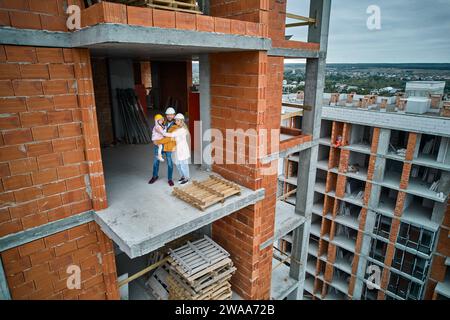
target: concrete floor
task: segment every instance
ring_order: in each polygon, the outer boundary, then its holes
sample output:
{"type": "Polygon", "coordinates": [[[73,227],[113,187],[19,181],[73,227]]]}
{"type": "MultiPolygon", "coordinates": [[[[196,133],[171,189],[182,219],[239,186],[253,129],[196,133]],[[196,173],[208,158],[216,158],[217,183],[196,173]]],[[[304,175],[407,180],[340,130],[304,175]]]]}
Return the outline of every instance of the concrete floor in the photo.
{"type": "MultiPolygon", "coordinates": [[[[202,211],[173,196],[172,189],[167,183],[167,166],[165,162],[160,164],[159,180],[152,185],[147,184],[152,172],[153,151],[151,145],[122,145],[103,149],[102,154],[107,192],[108,208],[95,214],[95,219],[105,233],[131,258],[138,257],[157,249],[168,242],[194,231],[238,210],[263,199],[264,195],[264,189],[253,191],[242,186],[240,195],[232,196],[223,203],[216,204],[202,211]]],[[[212,173],[201,170],[196,165],[190,165],[192,179],[201,180],[206,178],[212,173]]],[[[174,168],[174,179],[177,180],[178,174],[174,168]]]]}

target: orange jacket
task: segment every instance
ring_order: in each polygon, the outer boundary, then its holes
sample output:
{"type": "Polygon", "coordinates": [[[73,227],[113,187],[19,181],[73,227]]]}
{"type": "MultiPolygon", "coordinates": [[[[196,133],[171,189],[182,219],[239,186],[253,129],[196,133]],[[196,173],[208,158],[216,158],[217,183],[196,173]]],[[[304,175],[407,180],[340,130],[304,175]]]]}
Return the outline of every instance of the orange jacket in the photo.
{"type": "MultiPolygon", "coordinates": [[[[153,142],[158,145],[163,144],[164,146],[164,152],[172,152],[175,150],[176,144],[175,140],[174,138],[166,137],[164,138],[153,142]]],[[[175,124],[174,124],[169,128],[170,129],[166,132],[171,133],[177,129],[180,128],[175,124]]]]}

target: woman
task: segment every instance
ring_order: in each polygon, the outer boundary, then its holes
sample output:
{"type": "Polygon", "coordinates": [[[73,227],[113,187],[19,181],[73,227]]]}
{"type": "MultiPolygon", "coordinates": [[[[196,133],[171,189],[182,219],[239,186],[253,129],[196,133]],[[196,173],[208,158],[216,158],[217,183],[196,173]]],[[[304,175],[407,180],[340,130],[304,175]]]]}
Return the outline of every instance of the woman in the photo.
{"type": "Polygon", "coordinates": [[[164,136],[174,138],[176,143],[175,155],[174,159],[179,173],[181,177],[178,182],[181,184],[186,184],[189,180],[190,177],[189,172],[189,167],[190,149],[189,145],[190,141],[189,131],[185,123],[185,119],[183,115],[179,113],[175,117],[175,123],[178,128],[171,133],[163,133],[164,136]]]}

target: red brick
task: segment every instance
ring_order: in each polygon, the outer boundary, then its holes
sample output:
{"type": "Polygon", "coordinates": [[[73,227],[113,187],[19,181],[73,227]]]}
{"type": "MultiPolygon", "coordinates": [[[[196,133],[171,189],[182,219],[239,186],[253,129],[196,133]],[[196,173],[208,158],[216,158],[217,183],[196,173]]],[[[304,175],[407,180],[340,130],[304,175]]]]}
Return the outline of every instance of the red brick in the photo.
{"type": "Polygon", "coordinates": [[[0,210],[0,223],[3,223],[11,220],[11,218],[8,208],[3,208],[1,209],[0,210]]]}
{"type": "Polygon", "coordinates": [[[5,97],[10,96],[14,96],[14,92],[13,88],[12,81],[8,80],[0,80],[0,96],[5,97]]]}
{"type": "Polygon", "coordinates": [[[20,64],[20,69],[21,77],[24,79],[49,79],[49,73],[47,65],[41,64],[22,64],[21,66],[20,64]]]}
{"type": "Polygon", "coordinates": [[[69,191],[84,188],[86,187],[86,184],[84,178],[81,176],[78,177],[69,179],[66,180],[66,183],[67,191],[69,191]]]}
{"type": "Polygon", "coordinates": [[[38,0],[29,0],[29,5],[30,11],[38,12],[53,15],[58,15],[58,1],[56,0],[44,0],[46,1],[38,0]]]}
{"type": "Polygon", "coordinates": [[[40,156],[39,156],[37,160],[39,169],[42,170],[50,168],[55,168],[61,165],[62,164],[62,160],[60,154],[56,153],[52,154],[51,154],[40,156]]]}
{"type": "Polygon", "coordinates": [[[72,214],[80,214],[80,213],[88,211],[92,209],[92,204],[91,200],[88,199],[81,202],[75,203],[71,205],[72,214]]]}
{"type": "Polygon", "coordinates": [[[64,48],[63,51],[64,62],[69,63],[74,61],[73,58],[73,56],[72,49],[70,49],[64,48]]]}
{"type": "Polygon", "coordinates": [[[72,79],[75,77],[73,65],[67,64],[50,64],[49,66],[50,78],[53,79],[72,79]]]}
{"type": "Polygon", "coordinates": [[[29,111],[43,111],[54,110],[53,99],[52,97],[27,97],[26,99],[26,103],[29,111]]]}
{"type": "Polygon", "coordinates": [[[66,32],[67,28],[66,24],[67,18],[63,17],[50,16],[44,15],[40,15],[41,24],[42,30],[57,31],[61,31],[66,32]]]}
{"type": "Polygon", "coordinates": [[[214,32],[214,17],[202,15],[198,15],[196,18],[197,26],[197,31],[210,32],[214,32]]]}
{"type": "Polygon", "coordinates": [[[30,129],[19,129],[17,130],[13,130],[4,132],[3,136],[5,144],[12,145],[16,144],[20,144],[33,141],[32,140],[32,138],[30,129]]]}
{"type": "Polygon", "coordinates": [[[228,19],[218,17],[214,17],[214,31],[220,33],[225,33],[229,34],[231,31],[231,27],[230,20],[228,19]]]}
{"type": "Polygon", "coordinates": [[[14,197],[17,203],[18,202],[24,202],[34,200],[38,198],[42,195],[40,188],[36,187],[29,187],[31,188],[27,188],[19,190],[14,192],[14,197]]]}
{"type": "Polygon", "coordinates": [[[57,126],[43,126],[41,127],[36,127],[32,128],[33,139],[36,141],[48,140],[52,140],[53,139],[58,138],[58,133],[57,126]]]}
{"type": "Polygon", "coordinates": [[[25,113],[21,113],[20,116],[22,127],[30,127],[46,125],[48,123],[47,114],[44,112],[27,112],[25,113]]]}
{"type": "Polygon", "coordinates": [[[82,135],[81,131],[81,127],[79,123],[74,123],[72,124],[67,124],[58,126],[59,136],[62,137],[71,137],[78,136],[82,135]]]}
{"type": "Polygon", "coordinates": [[[30,144],[27,146],[27,150],[28,156],[39,156],[49,154],[53,152],[52,146],[51,142],[41,142],[37,143],[30,144]]]}
{"type": "Polygon", "coordinates": [[[0,7],[6,9],[26,10],[25,11],[29,10],[29,5],[28,0],[2,0],[0,3],[0,7]]]}
{"type": "Polygon", "coordinates": [[[0,63],[0,79],[5,80],[20,79],[20,73],[19,66],[18,64],[6,63],[0,63]]]}
{"type": "Polygon", "coordinates": [[[82,201],[88,199],[88,197],[86,191],[83,189],[80,189],[72,191],[66,193],[62,195],[62,198],[63,204],[69,204],[82,201]]]}
{"type": "Polygon", "coordinates": [[[11,83],[13,84],[14,94],[17,96],[26,96],[41,95],[43,94],[43,90],[42,85],[40,81],[16,80],[15,80],[11,83]]]}
{"type": "Polygon", "coordinates": [[[106,23],[113,23],[126,24],[127,22],[127,6],[123,4],[106,2],[102,2],[101,5],[103,9],[104,19],[106,23]]]}
{"type": "MultiPolygon", "coordinates": [[[[46,224],[49,222],[48,218],[46,213],[40,213],[38,214],[30,215],[25,217],[21,219],[25,229],[30,228],[32,228],[46,224]]],[[[47,252],[49,251],[48,249],[47,252]]]]}
{"type": "MultiPolygon", "coordinates": [[[[77,243],[78,248],[82,248],[87,246],[90,244],[92,244],[97,243],[98,239],[97,240],[97,235],[94,233],[87,235],[76,241],[77,243]]],[[[96,257],[95,258],[96,260],[96,257]]]]}
{"type": "Polygon", "coordinates": [[[251,36],[259,36],[259,31],[258,24],[253,22],[246,22],[246,35],[251,36]]]}
{"type": "Polygon", "coordinates": [[[45,245],[43,240],[42,239],[38,239],[38,240],[33,241],[18,247],[19,253],[21,257],[24,257],[36,252],[41,251],[39,250],[45,249],[45,245]]]}
{"type": "Polygon", "coordinates": [[[53,183],[45,185],[42,188],[44,196],[51,195],[62,193],[65,191],[65,183],[63,182],[55,182],[57,183],[53,183]]]}
{"type": "Polygon", "coordinates": [[[11,161],[9,165],[10,171],[11,169],[11,174],[15,175],[20,174],[33,172],[37,170],[37,163],[35,158],[26,158],[28,159],[23,159],[11,161]]]}
{"type": "Polygon", "coordinates": [[[32,180],[35,185],[45,184],[56,181],[57,179],[57,173],[56,169],[47,169],[49,170],[45,170],[32,173],[32,180]]]}
{"type": "Polygon", "coordinates": [[[230,32],[233,34],[244,35],[246,34],[246,22],[244,21],[236,20],[232,20],[231,23],[231,28],[230,32]]]}
{"type": "Polygon", "coordinates": [[[0,61],[5,62],[7,60],[6,55],[5,49],[3,45],[0,45],[0,61]]]}
{"type": "Polygon", "coordinates": [[[70,138],[68,139],[63,139],[53,140],[52,142],[54,151],[57,152],[69,151],[77,149],[77,145],[76,140],[75,138],[70,138]]]}
{"type": "Polygon", "coordinates": [[[151,27],[153,26],[153,9],[151,8],[144,8],[140,7],[128,6],[127,9],[128,24],[133,25],[137,25],[151,27]]]}
{"type": "Polygon", "coordinates": [[[154,9],[153,12],[153,24],[155,27],[166,28],[175,28],[175,12],[173,11],[168,11],[164,10],[154,9]]]}
{"type": "Polygon", "coordinates": [[[50,124],[60,124],[64,123],[71,122],[73,121],[72,112],[69,110],[62,110],[64,111],[60,111],[48,112],[48,119],[50,124]]]}
{"type": "Polygon", "coordinates": [[[16,190],[22,188],[29,187],[32,185],[31,176],[29,175],[20,175],[16,176],[13,176],[5,178],[3,178],[3,185],[6,191],[16,190]]]}
{"type": "Polygon", "coordinates": [[[37,201],[34,201],[24,204],[13,207],[9,207],[9,211],[12,219],[19,219],[28,215],[36,214],[38,212],[38,208],[37,201]]]}
{"type": "Polygon", "coordinates": [[[79,163],[85,161],[85,156],[83,151],[75,150],[74,151],[70,151],[66,152],[63,153],[63,158],[64,164],[70,164],[79,163]]]}
{"type": "Polygon", "coordinates": [[[11,114],[9,115],[5,114],[0,117],[0,129],[4,130],[5,129],[14,129],[19,127],[20,125],[19,117],[15,114],[11,114]]]}
{"type": "Polygon", "coordinates": [[[43,263],[47,263],[53,259],[54,257],[52,253],[52,251],[47,249],[42,251],[30,254],[30,258],[32,265],[39,265],[43,263]]]}
{"type": "Polygon", "coordinates": [[[60,207],[47,211],[47,214],[49,221],[54,221],[58,220],[71,216],[72,213],[71,210],[70,206],[63,206],[61,207],[60,207]]]}
{"type": "Polygon", "coordinates": [[[9,16],[8,11],[2,11],[4,10],[0,11],[0,26],[11,26],[11,24],[9,16]]]}
{"type": "Polygon", "coordinates": [[[43,87],[44,92],[46,95],[67,94],[69,91],[68,84],[67,86],[67,81],[63,80],[47,80],[49,81],[44,81],[42,85],[43,87]]]}
{"type": "Polygon", "coordinates": [[[36,51],[34,47],[20,46],[7,46],[9,45],[5,46],[5,50],[8,62],[28,62],[33,63],[37,61],[36,55],[36,51]]]}
{"type": "Polygon", "coordinates": [[[11,173],[8,163],[3,163],[1,164],[0,165],[0,177],[5,177],[11,175],[11,173]]]}
{"type": "Polygon", "coordinates": [[[69,109],[78,107],[78,103],[77,96],[75,95],[64,95],[62,96],[55,96],[53,99],[55,107],[57,110],[60,109],[64,109],[69,108],[69,109]]]}
{"type": "Polygon", "coordinates": [[[57,246],[66,242],[69,240],[68,233],[67,231],[63,231],[46,237],[44,240],[47,248],[51,248],[57,246]]]}
{"type": "Polygon", "coordinates": [[[42,63],[63,63],[64,59],[63,52],[61,48],[36,48],[36,52],[38,61],[42,63]]]}
{"type": "Polygon", "coordinates": [[[0,113],[16,113],[26,111],[26,107],[25,100],[24,98],[19,98],[15,97],[13,98],[0,98],[0,113]]]}
{"type": "Polygon", "coordinates": [[[6,161],[18,159],[26,158],[26,150],[22,147],[24,146],[9,146],[5,147],[1,147],[0,150],[0,161],[6,161]]]}
{"type": "Polygon", "coordinates": [[[181,12],[177,12],[175,13],[176,27],[177,29],[188,30],[196,30],[196,14],[186,13],[181,12]]]}
{"type": "Polygon", "coordinates": [[[61,167],[57,169],[58,178],[61,179],[65,179],[75,177],[80,175],[80,170],[79,165],[74,165],[72,166],[67,166],[61,167]]]}
{"type": "Polygon", "coordinates": [[[44,211],[48,210],[53,209],[62,205],[61,196],[59,195],[55,195],[51,196],[48,196],[44,198],[39,200],[39,205],[40,211],[44,211]]]}
{"type": "Polygon", "coordinates": [[[28,12],[20,12],[12,11],[8,14],[10,14],[11,26],[16,28],[27,29],[41,29],[41,26],[40,19],[39,15],[34,13],[28,12]]]}
{"type": "Polygon", "coordinates": [[[0,237],[2,237],[9,234],[16,233],[22,230],[23,230],[22,224],[21,224],[20,220],[14,220],[10,221],[0,224],[0,237]]]}
{"type": "Polygon", "coordinates": [[[72,252],[76,250],[77,248],[77,243],[74,241],[70,242],[66,242],[54,248],[55,254],[58,257],[62,256],[70,252],[72,252]]]}

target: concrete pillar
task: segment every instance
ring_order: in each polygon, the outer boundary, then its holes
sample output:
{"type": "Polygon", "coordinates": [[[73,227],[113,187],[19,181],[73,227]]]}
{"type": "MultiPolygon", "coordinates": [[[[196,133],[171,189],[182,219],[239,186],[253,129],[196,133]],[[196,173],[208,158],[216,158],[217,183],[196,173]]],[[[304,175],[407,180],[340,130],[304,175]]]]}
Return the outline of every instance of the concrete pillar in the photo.
{"type": "Polygon", "coordinates": [[[133,63],[132,59],[108,59],[109,68],[110,86],[112,102],[112,112],[114,131],[117,138],[123,138],[124,132],[120,116],[120,107],[118,102],[116,89],[125,89],[134,88],[134,74],[133,63]]]}
{"type": "Polygon", "coordinates": [[[437,160],[439,162],[449,164],[450,162],[450,139],[446,137],[441,137],[441,141],[438,153],[437,160]]]}
{"type": "Polygon", "coordinates": [[[392,130],[388,129],[381,128],[380,130],[378,144],[377,154],[386,155],[389,149],[389,143],[390,139],[391,131],[392,130]]]}
{"type": "MultiPolygon", "coordinates": [[[[331,0],[315,0],[310,2],[310,11],[309,16],[317,19],[316,25],[309,27],[308,34],[308,41],[313,42],[320,43],[320,59],[307,59],[306,66],[306,74],[304,104],[312,107],[312,110],[305,113],[302,120],[302,129],[303,133],[312,135],[315,143],[320,137],[321,118],[323,99],[323,95],[325,80],[326,56],[328,42],[329,22],[331,6],[331,0]]],[[[299,281],[299,287],[287,298],[292,299],[301,299],[303,296],[303,288],[309,240],[312,209],[314,193],[314,187],[316,176],[316,165],[318,153],[318,145],[313,145],[313,147],[304,151],[299,154],[298,178],[296,198],[296,212],[304,216],[306,220],[304,224],[294,232],[291,263],[290,276],[299,281]]]]}
{"type": "Polygon", "coordinates": [[[200,129],[198,133],[196,133],[195,143],[199,145],[195,147],[194,158],[195,163],[202,164],[203,169],[207,170],[211,170],[211,153],[206,154],[204,151],[207,146],[211,143],[211,135],[209,131],[211,127],[211,107],[210,84],[210,63],[208,54],[201,54],[199,57],[199,61],[200,103],[200,129]],[[202,154],[204,158],[202,160],[202,154]]]}
{"type": "Polygon", "coordinates": [[[364,279],[366,273],[367,265],[367,260],[365,257],[369,256],[371,242],[371,238],[370,234],[372,234],[375,225],[376,217],[376,212],[369,210],[367,210],[366,220],[365,222],[363,239],[362,240],[361,249],[359,253],[359,258],[356,276],[357,276],[357,280],[355,284],[353,295],[353,299],[360,299],[362,293],[362,289],[363,283],[360,279],[364,279]]]}

